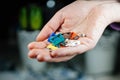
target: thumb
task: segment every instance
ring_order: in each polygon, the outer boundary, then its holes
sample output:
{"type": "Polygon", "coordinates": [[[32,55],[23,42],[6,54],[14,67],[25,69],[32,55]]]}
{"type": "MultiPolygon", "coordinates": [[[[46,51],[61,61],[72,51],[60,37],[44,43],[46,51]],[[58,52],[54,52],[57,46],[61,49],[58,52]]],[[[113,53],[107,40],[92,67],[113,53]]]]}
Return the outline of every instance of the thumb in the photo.
{"type": "Polygon", "coordinates": [[[51,33],[56,31],[60,26],[63,22],[64,18],[63,20],[62,13],[58,12],[50,19],[50,20],[43,28],[38,35],[36,39],[36,41],[42,41],[48,38],[48,37],[51,33]]]}

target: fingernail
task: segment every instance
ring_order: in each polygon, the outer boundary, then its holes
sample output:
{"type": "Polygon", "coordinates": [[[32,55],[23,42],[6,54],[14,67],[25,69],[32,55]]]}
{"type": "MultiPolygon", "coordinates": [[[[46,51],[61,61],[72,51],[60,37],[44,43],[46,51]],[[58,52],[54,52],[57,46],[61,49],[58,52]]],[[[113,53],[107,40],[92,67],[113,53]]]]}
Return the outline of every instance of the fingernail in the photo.
{"type": "Polygon", "coordinates": [[[54,58],[57,57],[56,53],[52,52],[50,54],[52,55],[50,56],[54,58]]]}
{"type": "Polygon", "coordinates": [[[39,62],[43,62],[44,60],[44,58],[42,57],[37,57],[37,59],[39,62]]]}

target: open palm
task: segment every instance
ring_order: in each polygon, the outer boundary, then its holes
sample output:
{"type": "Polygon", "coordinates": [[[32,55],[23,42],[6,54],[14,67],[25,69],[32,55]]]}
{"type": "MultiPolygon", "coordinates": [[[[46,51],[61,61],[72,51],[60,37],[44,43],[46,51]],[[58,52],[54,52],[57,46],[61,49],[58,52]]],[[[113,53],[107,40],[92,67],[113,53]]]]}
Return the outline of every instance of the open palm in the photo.
{"type": "Polygon", "coordinates": [[[105,14],[107,14],[104,10],[104,5],[106,5],[110,3],[114,3],[114,1],[80,1],[76,1],[72,3],[58,11],[52,18],[44,27],[39,34],[36,39],[36,42],[31,42],[28,46],[29,50],[30,50],[29,54],[28,54],[30,58],[35,58],[39,61],[52,62],[58,62],[70,60],[72,58],[77,55],[85,52],[93,48],[94,48],[105,29],[107,25],[111,23],[111,19],[107,20],[106,19],[106,18],[110,17],[105,14]],[[68,32],[72,32],[70,31],[74,32],[79,33],[77,34],[83,33],[87,35],[87,37],[79,38],[79,39],[81,43],[80,45],[73,47],[58,48],[58,49],[51,52],[47,49],[46,48],[46,47],[49,43],[48,44],[47,39],[52,32],[63,32],[61,33],[68,32]]]}

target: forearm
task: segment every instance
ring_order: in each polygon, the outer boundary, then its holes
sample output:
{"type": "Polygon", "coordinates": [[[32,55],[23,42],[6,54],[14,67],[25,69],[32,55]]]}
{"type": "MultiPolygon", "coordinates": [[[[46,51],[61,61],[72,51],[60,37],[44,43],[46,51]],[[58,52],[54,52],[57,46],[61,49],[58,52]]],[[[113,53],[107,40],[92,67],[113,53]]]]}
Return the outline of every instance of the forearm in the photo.
{"type": "MultiPolygon", "coordinates": [[[[111,23],[114,22],[120,22],[120,14],[119,16],[120,10],[120,0],[85,0],[88,1],[92,1],[97,2],[95,1],[101,2],[101,5],[96,6],[99,7],[101,7],[104,11],[106,15],[103,16],[108,16],[108,19],[112,20],[110,21],[111,23]],[[102,6],[102,4],[103,4],[103,5],[102,6]],[[105,4],[105,5],[104,6],[104,4],[105,4]]],[[[75,0],[78,1],[86,1],[84,0],[75,0]]]]}
{"type": "MultiPolygon", "coordinates": [[[[110,24],[116,22],[120,22],[120,14],[119,16],[120,10],[120,0],[108,0],[104,1],[98,0],[86,0],[88,1],[92,1],[96,2],[97,1],[102,3],[94,8],[98,9],[97,10],[97,12],[102,12],[102,14],[98,15],[103,17],[106,22],[107,19],[107,22],[105,23],[110,24]]],[[[82,0],[76,0],[79,1],[84,1],[82,0]]],[[[119,28],[120,26],[116,26],[119,28]]],[[[114,26],[116,25],[115,23],[114,26]]],[[[93,10],[94,10],[94,9],[93,8],[93,10]]],[[[95,11],[95,13],[96,13],[96,12],[95,11]]],[[[112,25],[113,27],[113,24],[112,25]]],[[[118,25],[118,24],[117,23],[117,25],[118,25]]],[[[120,24],[119,23],[119,25],[120,25],[120,24]]]]}

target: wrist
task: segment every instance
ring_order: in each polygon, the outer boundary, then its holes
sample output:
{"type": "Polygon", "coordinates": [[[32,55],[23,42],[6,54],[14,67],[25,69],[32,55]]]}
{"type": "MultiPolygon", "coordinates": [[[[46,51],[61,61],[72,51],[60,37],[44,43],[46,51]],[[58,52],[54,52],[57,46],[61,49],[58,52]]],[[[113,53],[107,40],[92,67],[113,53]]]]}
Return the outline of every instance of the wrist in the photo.
{"type": "Polygon", "coordinates": [[[110,3],[108,4],[102,5],[105,18],[110,22],[108,23],[119,22],[120,22],[120,14],[119,16],[120,10],[120,3],[116,2],[112,2],[114,3],[110,3]]]}

